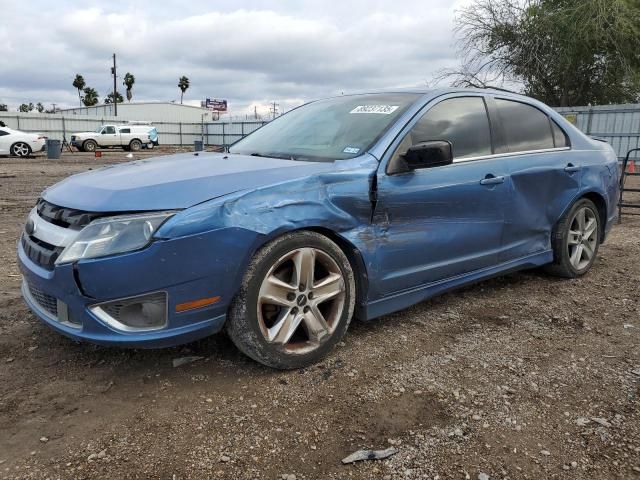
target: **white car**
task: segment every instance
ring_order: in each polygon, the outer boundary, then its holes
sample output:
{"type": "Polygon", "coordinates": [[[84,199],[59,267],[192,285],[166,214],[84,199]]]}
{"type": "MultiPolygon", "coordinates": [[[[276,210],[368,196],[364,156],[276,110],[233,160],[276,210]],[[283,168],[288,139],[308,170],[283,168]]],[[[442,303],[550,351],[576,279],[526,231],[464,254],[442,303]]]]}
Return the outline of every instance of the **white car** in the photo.
{"type": "Polygon", "coordinates": [[[0,127],[0,155],[8,155],[20,157],[25,157],[30,155],[35,152],[39,152],[44,150],[47,137],[40,134],[29,133],[16,130],[6,127],[0,127]]]}

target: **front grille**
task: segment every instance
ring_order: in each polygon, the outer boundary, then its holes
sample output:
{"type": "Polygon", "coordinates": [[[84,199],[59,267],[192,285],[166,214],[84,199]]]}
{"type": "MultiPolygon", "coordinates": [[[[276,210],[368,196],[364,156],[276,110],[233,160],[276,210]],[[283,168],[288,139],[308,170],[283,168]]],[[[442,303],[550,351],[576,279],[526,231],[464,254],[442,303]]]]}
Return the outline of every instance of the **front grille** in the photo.
{"type": "MultiPolygon", "coordinates": [[[[44,220],[61,228],[71,228],[75,230],[79,230],[84,227],[97,218],[108,215],[105,213],[94,213],[68,208],[60,207],[50,203],[41,198],[38,201],[36,207],[37,214],[44,220]]],[[[55,262],[63,250],[63,247],[52,245],[41,239],[29,234],[25,230],[21,238],[21,244],[27,256],[36,264],[48,270],[53,270],[55,262]]]]}
{"type": "Polygon", "coordinates": [[[45,220],[60,227],[67,228],[71,227],[76,228],[82,228],[97,218],[108,215],[104,213],[92,213],[74,209],[61,207],[50,203],[41,198],[37,203],[36,208],[39,216],[45,220]]]}
{"type": "Polygon", "coordinates": [[[63,247],[57,247],[46,243],[32,236],[27,235],[25,231],[21,238],[21,243],[27,257],[37,264],[48,270],[52,270],[57,259],[63,250],[63,247]]]}
{"type": "Polygon", "coordinates": [[[58,316],[57,300],[56,298],[29,284],[28,287],[31,296],[34,300],[40,307],[48,312],[52,315],[57,318],[58,316]]]}

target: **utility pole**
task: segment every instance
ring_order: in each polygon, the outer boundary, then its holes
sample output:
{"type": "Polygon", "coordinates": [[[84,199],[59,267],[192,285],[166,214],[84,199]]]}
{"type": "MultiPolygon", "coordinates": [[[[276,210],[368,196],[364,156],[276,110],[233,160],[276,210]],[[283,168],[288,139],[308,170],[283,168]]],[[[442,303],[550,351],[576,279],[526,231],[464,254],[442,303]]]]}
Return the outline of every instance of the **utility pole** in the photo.
{"type": "Polygon", "coordinates": [[[257,106],[254,106],[254,119],[258,120],[257,119],[258,117],[257,114],[257,106]]]}
{"type": "Polygon", "coordinates": [[[116,76],[117,72],[116,71],[116,55],[114,52],[113,57],[113,66],[111,70],[113,77],[113,95],[114,103],[113,101],[114,109],[114,116],[117,116],[117,89],[116,82],[117,84],[116,76]]]}
{"type": "Polygon", "coordinates": [[[278,113],[278,108],[279,104],[278,104],[274,101],[270,110],[270,114],[271,112],[272,114],[273,119],[275,119],[278,113]]]}

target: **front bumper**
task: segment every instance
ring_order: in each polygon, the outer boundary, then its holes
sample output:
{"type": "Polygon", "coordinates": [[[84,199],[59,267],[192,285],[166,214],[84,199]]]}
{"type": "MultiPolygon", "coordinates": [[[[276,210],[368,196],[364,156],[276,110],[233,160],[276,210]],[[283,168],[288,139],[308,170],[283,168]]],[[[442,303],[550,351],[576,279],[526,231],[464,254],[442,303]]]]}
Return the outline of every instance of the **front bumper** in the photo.
{"type": "Polygon", "coordinates": [[[218,251],[211,252],[211,247],[221,233],[211,233],[156,242],[144,250],[106,258],[83,261],[73,264],[56,265],[51,271],[36,264],[27,256],[20,242],[18,246],[18,262],[23,278],[23,296],[28,306],[39,319],[58,332],[75,340],[104,345],[140,348],[157,348],[180,345],[214,334],[222,329],[226,316],[226,310],[239,282],[239,265],[243,265],[245,252],[236,243],[218,244],[218,251]],[[168,300],[166,327],[150,331],[126,331],[115,328],[92,313],[90,307],[99,303],[158,291],[166,292],[168,300]],[[207,307],[177,313],[176,305],[212,296],[220,296],[220,301],[207,307]],[[55,312],[56,301],[60,315],[55,312]]]}

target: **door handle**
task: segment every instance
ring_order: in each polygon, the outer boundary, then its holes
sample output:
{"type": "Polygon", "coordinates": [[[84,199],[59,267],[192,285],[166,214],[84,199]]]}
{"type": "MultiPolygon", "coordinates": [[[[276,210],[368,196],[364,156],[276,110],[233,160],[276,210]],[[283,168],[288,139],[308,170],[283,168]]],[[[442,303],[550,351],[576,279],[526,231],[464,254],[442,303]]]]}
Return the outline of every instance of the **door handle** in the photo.
{"type": "Polygon", "coordinates": [[[570,163],[565,167],[564,171],[568,173],[573,173],[578,172],[581,168],[580,166],[576,166],[570,163]]]}
{"type": "Polygon", "coordinates": [[[504,183],[506,177],[502,176],[495,176],[492,174],[488,174],[484,179],[480,181],[481,186],[482,185],[493,185],[500,184],[504,183]]]}

